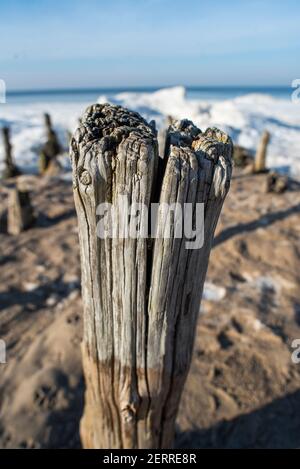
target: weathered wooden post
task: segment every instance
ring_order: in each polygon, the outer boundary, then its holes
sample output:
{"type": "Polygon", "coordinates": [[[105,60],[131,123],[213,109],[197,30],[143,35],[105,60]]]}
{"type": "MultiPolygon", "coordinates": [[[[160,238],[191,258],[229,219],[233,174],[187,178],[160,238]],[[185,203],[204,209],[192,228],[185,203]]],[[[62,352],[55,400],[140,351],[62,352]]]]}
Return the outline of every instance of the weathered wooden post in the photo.
{"type": "Polygon", "coordinates": [[[270,140],[270,134],[268,131],[264,131],[257,149],[255,157],[254,166],[254,172],[257,173],[265,172],[266,170],[266,159],[267,147],[270,140]]]}
{"type": "Polygon", "coordinates": [[[55,173],[60,170],[60,166],[57,160],[57,157],[61,151],[61,146],[59,142],[55,131],[52,126],[51,118],[49,114],[45,112],[44,116],[44,120],[46,129],[47,139],[42,148],[40,152],[39,165],[39,169],[41,174],[50,173],[56,174],[55,173]]]}
{"type": "Polygon", "coordinates": [[[29,192],[24,190],[20,190],[18,187],[11,189],[8,200],[7,232],[12,235],[17,235],[32,225],[34,221],[34,216],[33,209],[31,204],[29,192]]]}
{"type": "Polygon", "coordinates": [[[159,161],[156,131],[137,114],[117,106],[99,104],[89,107],[71,142],[74,196],[78,218],[82,274],[82,290],[84,309],[84,336],[82,346],[83,362],[86,384],[85,409],[81,424],[81,437],[84,448],[172,448],[176,416],[183,387],[190,365],[197,319],[213,236],[222,205],[230,184],[232,145],[230,137],[215,129],[208,129],[204,134],[189,121],[174,122],[169,130],[165,162],[159,161]],[[204,205],[204,245],[195,249],[187,249],[186,239],[177,236],[177,217],[171,217],[169,237],[165,236],[166,222],[165,211],[158,210],[156,239],[150,239],[144,225],[145,216],[137,226],[135,217],[130,210],[128,215],[117,210],[114,228],[120,227],[124,219],[137,228],[138,235],[126,237],[99,237],[96,212],[98,204],[116,203],[121,195],[129,204],[140,203],[149,208],[153,201],[163,205],[191,203],[194,224],[199,203],[204,205]],[[161,178],[157,176],[160,164],[165,169],[161,178]]]}
{"type": "Polygon", "coordinates": [[[20,174],[19,170],[16,166],[13,161],[12,152],[12,146],[10,142],[10,130],[8,127],[4,127],[3,129],[2,127],[2,133],[4,146],[5,158],[4,162],[5,164],[5,168],[3,172],[3,178],[9,178],[14,177],[20,174]]]}

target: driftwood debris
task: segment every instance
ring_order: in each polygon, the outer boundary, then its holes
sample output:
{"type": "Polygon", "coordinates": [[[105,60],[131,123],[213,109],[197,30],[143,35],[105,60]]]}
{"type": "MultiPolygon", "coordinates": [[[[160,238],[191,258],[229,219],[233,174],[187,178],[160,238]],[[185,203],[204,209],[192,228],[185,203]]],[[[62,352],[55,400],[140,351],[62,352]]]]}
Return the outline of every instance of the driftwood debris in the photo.
{"type": "Polygon", "coordinates": [[[12,146],[10,140],[10,130],[8,127],[4,127],[3,129],[2,127],[2,133],[4,148],[5,157],[4,160],[5,167],[2,176],[5,179],[13,177],[20,175],[20,171],[14,163],[13,161],[12,152],[12,146]]]}
{"type": "Polygon", "coordinates": [[[40,152],[39,163],[39,170],[41,174],[46,174],[46,173],[51,175],[55,174],[60,171],[60,166],[57,160],[57,156],[58,156],[62,149],[58,139],[55,131],[52,126],[51,118],[49,114],[45,113],[44,116],[47,137],[46,141],[42,147],[40,152]]]}
{"type": "Polygon", "coordinates": [[[73,169],[73,190],[78,219],[82,274],[82,290],[84,310],[84,336],[82,345],[83,363],[86,384],[85,407],[81,425],[81,437],[84,448],[172,448],[175,428],[175,421],[182,391],[190,365],[197,319],[213,236],[224,199],[229,188],[231,173],[232,144],[229,137],[216,129],[208,129],[204,134],[189,121],[175,122],[169,127],[165,162],[158,158],[158,145],[155,129],[137,114],[117,106],[97,104],[88,108],[71,142],[70,152],[73,169]],[[128,218],[119,210],[114,227],[121,226],[124,218],[137,228],[138,236],[130,237],[100,238],[97,234],[97,207],[102,203],[115,203],[120,195],[126,198],[129,204],[142,203],[149,208],[152,202],[191,204],[195,218],[197,204],[204,204],[204,243],[201,248],[187,249],[186,240],[175,236],[177,217],[171,218],[170,237],[157,236],[165,231],[166,219],[164,211],[158,211],[155,239],[149,237],[142,220],[138,225],[131,212],[128,218]]]}
{"type": "Polygon", "coordinates": [[[21,190],[17,188],[13,188],[10,192],[8,200],[7,230],[9,234],[13,235],[17,235],[26,229],[32,226],[34,222],[34,216],[33,209],[31,205],[30,196],[28,191],[21,190]]]}

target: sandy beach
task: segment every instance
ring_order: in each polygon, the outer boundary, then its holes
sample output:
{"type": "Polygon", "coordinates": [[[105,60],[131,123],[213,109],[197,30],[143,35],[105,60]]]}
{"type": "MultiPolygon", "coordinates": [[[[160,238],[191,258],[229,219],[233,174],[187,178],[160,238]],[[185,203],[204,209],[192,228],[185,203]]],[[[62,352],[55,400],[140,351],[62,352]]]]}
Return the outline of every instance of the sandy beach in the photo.
{"type": "MultiPolygon", "coordinates": [[[[179,411],[176,440],[176,447],[269,448],[292,448],[299,446],[300,422],[299,408],[300,365],[292,362],[292,341],[300,337],[299,275],[300,185],[294,180],[286,193],[278,195],[264,193],[265,175],[244,175],[235,168],[231,187],[218,226],[210,261],[198,323],[192,364],[179,411]]],[[[0,446],[4,448],[80,448],[79,421],[82,413],[84,385],[81,366],[82,306],[80,292],[80,268],[77,225],[71,183],[55,178],[42,178],[22,175],[22,183],[30,189],[37,219],[35,226],[16,237],[7,235],[2,223],[0,237],[0,315],[1,338],[7,343],[7,365],[1,365],[0,386],[0,446]]],[[[2,211],[7,201],[8,182],[1,184],[0,196],[2,211]]]]}
{"type": "Polygon", "coordinates": [[[1,3],[0,54],[0,459],[2,467],[54,465],[80,467],[112,464],[137,468],[146,464],[201,464],[208,448],[210,464],[218,458],[232,466],[238,458],[239,468],[252,460],[269,465],[288,465],[288,449],[300,449],[300,69],[299,0],[234,1],[128,0],[105,2],[98,0],[13,0],[1,3]]]}

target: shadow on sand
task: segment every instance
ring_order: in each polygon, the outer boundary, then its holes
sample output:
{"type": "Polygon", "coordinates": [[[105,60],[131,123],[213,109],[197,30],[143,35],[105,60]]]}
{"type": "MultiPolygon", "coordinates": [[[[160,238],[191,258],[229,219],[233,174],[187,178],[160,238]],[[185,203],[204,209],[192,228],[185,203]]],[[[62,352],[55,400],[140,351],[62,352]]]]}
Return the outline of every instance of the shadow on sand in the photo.
{"type": "MultiPolygon", "coordinates": [[[[186,432],[177,432],[175,447],[195,449],[202,448],[222,448],[226,449],[259,448],[282,448],[300,448],[300,390],[279,398],[257,410],[239,416],[229,421],[223,421],[210,428],[204,429],[196,429],[186,432]]],[[[66,412],[54,412],[51,416],[49,422],[52,428],[50,442],[50,447],[56,447],[59,441],[59,447],[80,448],[79,424],[83,409],[83,400],[84,384],[82,380],[72,403],[66,412]]]]}
{"type": "Polygon", "coordinates": [[[230,226],[222,231],[221,233],[216,236],[213,243],[213,247],[217,246],[222,243],[233,237],[244,233],[248,233],[256,230],[256,229],[269,226],[276,222],[284,219],[292,215],[300,213],[300,204],[296,204],[298,205],[293,206],[286,210],[282,210],[278,211],[268,214],[264,215],[256,220],[250,222],[244,223],[240,223],[234,226],[230,226]]]}
{"type": "Polygon", "coordinates": [[[300,389],[295,392],[277,399],[261,408],[251,412],[237,417],[229,421],[223,421],[213,427],[206,429],[197,429],[187,432],[178,433],[176,440],[176,447],[179,448],[251,448],[300,448],[300,389]]]}

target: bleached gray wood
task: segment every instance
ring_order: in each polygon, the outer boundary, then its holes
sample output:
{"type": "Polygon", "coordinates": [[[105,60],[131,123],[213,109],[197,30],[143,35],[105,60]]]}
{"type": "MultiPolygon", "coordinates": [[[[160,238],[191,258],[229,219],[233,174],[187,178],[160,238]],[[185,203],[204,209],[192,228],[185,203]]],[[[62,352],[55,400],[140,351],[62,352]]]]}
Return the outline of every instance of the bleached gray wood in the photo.
{"type": "MultiPolygon", "coordinates": [[[[158,147],[155,129],[137,114],[116,106],[106,104],[92,106],[86,112],[71,142],[74,196],[78,218],[82,274],[82,290],[84,309],[84,336],[82,348],[86,386],[85,409],[81,424],[81,435],[84,448],[163,448],[172,446],[176,416],[182,390],[190,364],[196,323],[214,230],[230,183],[232,145],[228,136],[214,129],[208,129],[203,135],[192,123],[185,121],[175,123],[170,127],[167,139],[166,159],[162,167],[158,162],[158,147]],[[205,242],[201,249],[187,251],[184,239],[174,239],[174,224],[169,239],[99,239],[96,232],[96,208],[100,202],[114,202],[120,194],[127,196],[129,204],[140,201],[149,206],[151,201],[203,202],[205,206],[205,242]]],[[[163,231],[166,219],[160,213],[157,229],[163,231]]]]}
{"type": "MultiPolygon", "coordinates": [[[[197,319],[214,231],[230,183],[232,146],[230,139],[223,133],[215,129],[209,129],[203,134],[189,121],[174,123],[170,129],[168,138],[169,144],[167,151],[168,159],[159,202],[205,203],[204,244],[200,250],[187,250],[182,239],[159,239],[155,241],[148,311],[149,316],[148,333],[148,368],[153,371],[149,374],[149,390],[151,397],[151,424],[160,431],[155,445],[163,448],[172,446],[176,417],[182,390],[190,365],[197,319]]],[[[158,221],[158,226],[164,226],[163,215],[158,221]]]]}

